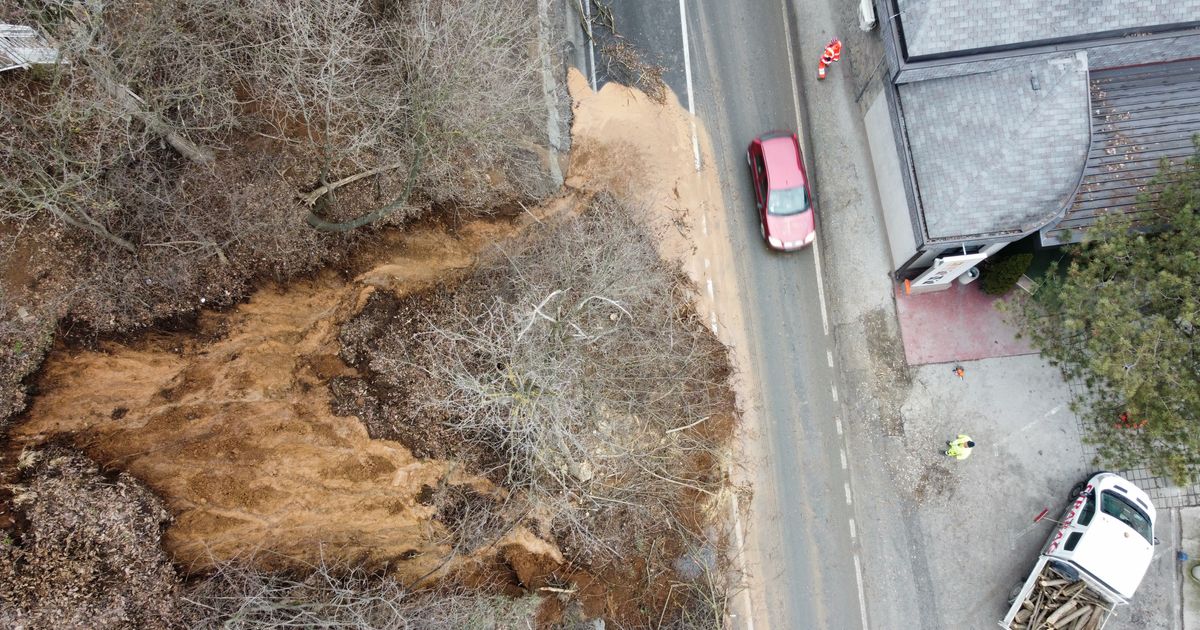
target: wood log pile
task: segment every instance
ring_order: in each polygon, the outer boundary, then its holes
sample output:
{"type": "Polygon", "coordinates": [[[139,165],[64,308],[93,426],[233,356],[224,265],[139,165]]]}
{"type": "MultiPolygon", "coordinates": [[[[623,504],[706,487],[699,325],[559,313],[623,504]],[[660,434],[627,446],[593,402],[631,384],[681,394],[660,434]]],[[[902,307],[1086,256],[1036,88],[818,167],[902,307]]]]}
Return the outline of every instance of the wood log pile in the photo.
{"type": "Polygon", "coordinates": [[[1010,626],[1011,630],[1100,630],[1111,609],[1109,604],[1089,589],[1084,581],[1068,579],[1047,565],[1039,577],[1033,589],[1022,605],[1010,626]]]}

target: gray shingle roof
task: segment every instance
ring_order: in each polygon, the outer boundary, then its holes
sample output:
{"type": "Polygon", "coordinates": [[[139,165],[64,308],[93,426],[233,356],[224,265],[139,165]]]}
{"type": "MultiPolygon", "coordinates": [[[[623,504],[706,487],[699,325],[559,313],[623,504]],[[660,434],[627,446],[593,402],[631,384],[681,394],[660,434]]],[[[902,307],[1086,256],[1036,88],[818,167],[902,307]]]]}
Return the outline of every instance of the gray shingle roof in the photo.
{"type": "Polygon", "coordinates": [[[906,126],[927,240],[952,240],[1027,231],[1044,225],[1065,206],[1077,186],[1089,148],[1089,103],[1086,53],[1080,52],[1030,56],[1027,63],[994,72],[924,81],[897,86],[906,126]]]}
{"type": "Polygon", "coordinates": [[[1042,242],[1048,244],[1079,241],[1082,235],[1078,230],[1088,227],[1101,215],[1116,212],[1137,214],[1146,211],[1136,203],[1141,193],[1153,195],[1159,191],[1150,184],[1163,159],[1177,166],[1196,152],[1191,136],[1200,132],[1200,60],[1185,60],[1171,63],[1098,71],[1091,73],[1091,86],[1093,139],[1086,163],[1083,179],[1069,209],[1059,224],[1042,230],[1042,242]]]}
{"type": "Polygon", "coordinates": [[[1008,45],[1130,29],[1145,29],[1200,21],[1200,0],[897,0],[907,53],[911,57],[1008,45]]]}

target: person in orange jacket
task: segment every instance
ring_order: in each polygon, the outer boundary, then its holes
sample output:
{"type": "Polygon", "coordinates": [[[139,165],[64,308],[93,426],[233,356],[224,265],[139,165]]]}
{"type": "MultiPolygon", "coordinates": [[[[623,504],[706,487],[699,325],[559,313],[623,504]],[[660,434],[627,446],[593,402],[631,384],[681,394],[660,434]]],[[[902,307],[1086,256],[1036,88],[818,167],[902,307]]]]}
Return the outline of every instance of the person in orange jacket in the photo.
{"type": "Polygon", "coordinates": [[[839,39],[833,38],[825,48],[822,54],[818,67],[818,79],[823,80],[826,76],[826,68],[832,63],[840,60],[842,45],[839,39]]]}

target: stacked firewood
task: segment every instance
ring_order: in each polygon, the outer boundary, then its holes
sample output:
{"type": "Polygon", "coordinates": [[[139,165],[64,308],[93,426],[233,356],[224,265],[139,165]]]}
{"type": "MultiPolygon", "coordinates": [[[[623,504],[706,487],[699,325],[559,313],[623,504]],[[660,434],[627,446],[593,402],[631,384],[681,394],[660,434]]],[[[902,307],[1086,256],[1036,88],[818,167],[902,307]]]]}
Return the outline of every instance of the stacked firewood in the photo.
{"type": "Polygon", "coordinates": [[[1010,626],[1012,630],[1099,630],[1111,609],[1109,604],[1092,592],[1082,580],[1070,580],[1048,566],[1037,579],[1037,583],[1023,604],[1010,626]]]}

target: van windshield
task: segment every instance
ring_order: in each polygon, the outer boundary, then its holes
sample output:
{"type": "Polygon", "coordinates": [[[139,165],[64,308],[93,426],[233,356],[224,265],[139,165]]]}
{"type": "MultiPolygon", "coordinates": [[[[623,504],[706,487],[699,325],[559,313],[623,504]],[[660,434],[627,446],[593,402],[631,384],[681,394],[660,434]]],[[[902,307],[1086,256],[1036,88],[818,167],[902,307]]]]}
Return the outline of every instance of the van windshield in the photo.
{"type": "Polygon", "coordinates": [[[1110,491],[1103,491],[1101,501],[1101,511],[1106,514],[1119,520],[1134,530],[1149,542],[1153,543],[1153,536],[1152,527],[1149,517],[1129,501],[1110,491]]]}

